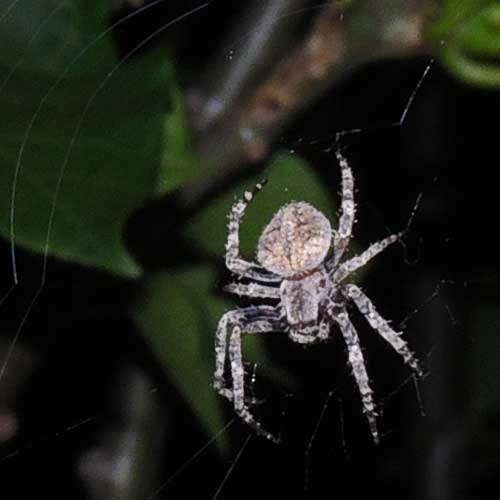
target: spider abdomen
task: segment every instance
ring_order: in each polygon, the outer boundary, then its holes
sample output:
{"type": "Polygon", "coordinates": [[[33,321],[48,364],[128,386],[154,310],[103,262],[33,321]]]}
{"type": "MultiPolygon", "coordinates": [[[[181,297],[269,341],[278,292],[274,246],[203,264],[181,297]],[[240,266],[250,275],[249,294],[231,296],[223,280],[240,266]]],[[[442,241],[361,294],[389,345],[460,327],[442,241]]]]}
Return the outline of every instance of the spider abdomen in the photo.
{"type": "Polygon", "coordinates": [[[290,277],[309,272],[322,264],[330,248],[332,236],[332,229],[329,221],[321,212],[306,202],[295,202],[282,207],[274,216],[263,232],[258,242],[257,261],[266,269],[284,277],[290,277]]]}

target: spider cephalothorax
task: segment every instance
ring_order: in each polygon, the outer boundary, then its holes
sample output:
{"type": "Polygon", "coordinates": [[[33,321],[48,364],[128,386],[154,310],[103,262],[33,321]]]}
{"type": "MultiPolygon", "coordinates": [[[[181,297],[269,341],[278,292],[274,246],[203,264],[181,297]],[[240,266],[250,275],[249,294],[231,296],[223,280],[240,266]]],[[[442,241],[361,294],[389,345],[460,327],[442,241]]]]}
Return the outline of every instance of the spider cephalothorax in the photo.
{"type": "Polygon", "coordinates": [[[343,282],[347,277],[401,237],[400,233],[392,235],[372,245],[361,254],[340,262],[350,240],[355,214],[352,173],[345,158],[338,151],[336,155],[342,171],[342,203],[338,229],[332,232],[330,222],[321,212],[306,202],[293,202],[281,208],[265,228],[259,240],[257,252],[257,263],[245,261],[239,255],[239,223],[248,204],[262,187],[259,183],[253,192],[246,192],[244,198],[233,205],[230,215],[228,237],[226,247],[226,265],[237,276],[249,279],[249,283],[232,282],[225,289],[240,296],[275,299],[277,305],[257,305],[227,312],[220,320],[216,335],[216,367],[213,386],[224,396],[232,401],[237,414],[260,434],[276,442],[275,437],[261,426],[252,415],[245,401],[244,370],[241,349],[241,335],[277,331],[285,331],[293,341],[303,344],[310,344],[326,340],[332,335],[332,325],[338,327],[346,343],[349,361],[360,392],[363,405],[374,441],[378,442],[376,411],[358,335],[349,318],[346,307],[348,301],[352,301],[368,322],[403,358],[406,363],[420,376],[421,371],[417,360],[401,337],[377,311],[371,301],[358,286],[343,282]],[[229,353],[231,382],[227,383],[225,376],[226,359],[229,353]],[[332,246],[333,233],[333,253],[327,257],[332,246]]]}

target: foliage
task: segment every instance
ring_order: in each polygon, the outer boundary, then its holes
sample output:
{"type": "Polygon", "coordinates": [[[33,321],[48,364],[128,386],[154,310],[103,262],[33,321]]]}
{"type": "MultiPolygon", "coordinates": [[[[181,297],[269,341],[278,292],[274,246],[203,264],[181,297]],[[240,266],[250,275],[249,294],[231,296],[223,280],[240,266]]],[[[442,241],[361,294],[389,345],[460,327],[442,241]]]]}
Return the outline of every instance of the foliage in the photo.
{"type": "Polygon", "coordinates": [[[179,86],[175,84],[169,87],[172,106],[172,110],[165,115],[164,124],[164,145],[157,185],[159,194],[170,193],[185,184],[199,177],[208,173],[208,168],[198,156],[194,150],[193,146],[185,109],[182,92],[179,86]]]}
{"type": "Polygon", "coordinates": [[[205,266],[186,270],[161,273],[151,278],[147,284],[145,293],[141,303],[136,307],[134,316],[138,325],[150,341],[154,350],[178,389],[187,402],[191,405],[211,435],[221,428],[222,418],[216,393],[212,388],[213,357],[212,338],[211,333],[218,318],[228,303],[213,294],[214,273],[205,266]]]}
{"type": "Polygon", "coordinates": [[[500,87],[500,6],[497,2],[490,0],[448,0],[441,6],[438,17],[428,25],[428,37],[436,42],[441,61],[450,71],[463,80],[473,85],[496,88],[500,87]]]}
{"type": "Polygon", "coordinates": [[[171,68],[165,56],[159,51],[116,68],[117,59],[109,36],[100,36],[105,26],[102,6],[105,2],[74,0],[54,8],[56,2],[30,2],[21,4],[5,22],[0,33],[0,45],[10,48],[0,53],[1,75],[7,75],[0,97],[0,104],[4,118],[0,127],[0,190],[0,233],[9,240],[11,229],[11,202],[13,206],[15,243],[43,253],[47,242],[49,254],[88,266],[96,267],[128,277],[139,276],[140,269],[127,253],[122,241],[123,226],[129,214],[156,191],[162,151],[165,89],[171,85],[171,68]],[[53,205],[55,209],[52,231],[48,233],[53,205]],[[81,119],[81,130],[76,130],[81,119]]]}
{"type": "Polygon", "coordinates": [[[478,419],[487,419],[489,415],[498,415],[500,402],[497,389],[500,382],[500,366],[498,354],[500,347],[500,340],[498,334],[498,329],[500,325],[499,306],[495,305],[484,305],[474,311],[474,326],[475,340],[472,352],[473,367],[471,371],[473,390],[471,394],[473,395],[471,403],[474,409],[478,419]]]}

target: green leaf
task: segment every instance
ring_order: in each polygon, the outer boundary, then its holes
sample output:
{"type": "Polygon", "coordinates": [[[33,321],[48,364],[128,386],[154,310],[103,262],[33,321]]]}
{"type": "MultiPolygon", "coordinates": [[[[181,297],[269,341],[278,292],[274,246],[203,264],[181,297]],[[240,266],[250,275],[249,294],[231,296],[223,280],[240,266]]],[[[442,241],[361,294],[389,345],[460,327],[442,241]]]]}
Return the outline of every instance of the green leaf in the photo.
{"type": "Polygon", "coordinates": [[[15,243],[38,252],[44,252],[48,242],[48,254],[129,277],[136,277],[142,272],[126,251],[122,241],[123,225],[130,213],[156,192],[158,174],[163,148],[164,104],[168,97],[172,71],[165,55],[158,52],[119,65],[109,36],[102,36],[106,23],[104,1],[73,0],[65,2],[21,2],[11,10],[1,26],[0,45],[9,49],[0,52],[0,74],[9,80],[1,80],[0,105],[3,117],[0,128],[0,234],[11,241],[10,211],[13,198],[15,243]],[[74,135],[81,119],[81,129],[74,135]],[[61,181],[57,199],[57,185],[61,181]]]}
{"type": "Polygon", "coordinates": [[[181,89],[176,85],[171,87],[172,110],[165,119],[164,130],[166,146],[162,159],[158,180],[158,185],[157,189],[159,193],[167,193],[196,178],[207,173],[207,166],[196,153],[193,146],[181,89]]]}
{"type": "Polygon", "coordinates": [[[500,5],[496,2],[481,0],[454,1],[448,0],[441,8],[439,16],[427,27],[427,36],[439,44],[438,49],[442,63],[458,77],[471,84],[479,86],[496,88],[500,87],[500,5]]]}
{"type": "Polygon", "coordinates": [[[496,305],[482,307],[477,310],[471,323],[477,333],[475,337],[472,352],[472,393],[473,397],[471,403],[477,417],[486,418],[496,416],[500,413],[500,398],[498,392],[500,381],[500,359],[498,355],[500,351],[500,337],[498,333],[500,326],[500,308],[496,305]]]}
{"type": "Polygon", "coordinates": [[[214,274],[206,268],[197,268],[192,270],[158,274],[149,281],[142,302],[135,308],[134,317],[146,337],[150,342],[156,354],[177,388],[198,416],[209,434],[214,434],[224,426],[217,393],[212,389],[213,362],[213,338],[218,317],[222,314],[227,305],[222,299],[215,297],[211,290],[214,284],[214,274]]]}
{"type": "MultiPolygon", "coordinates": [[[[0,60],[4,65],[16,66],[21,59],[24,68],[57,76],[61,74],[80,51],[90,43],[96,41],[95,47],[89,47],[90,58],[86,61],[90,63],[96,54],[106,52],[108,58],[112,53],[112,48],[107,37],[102,37],[103,41],[100,41],[100,35],[106,27],[106,15],[110,3],[106,0],[67,0],[62,2],[58,0],[46,0],[42,2],[30,0],[16,3],[11,8],[3,6],[0,12],[2,27],[0,31],[0,42],[2,47],[8,47],[10,50],[1,50],[0,60]]],[[[82,67],[80,61],[76,67],[82,67]]]]}
{"type": "MultiPolygon", "coordinates": [[[[150,279],[140,304],[135,307],[133,314],[135,320],[177,388],[196,414],[209,435],[213,435],[225,425],[221,409],[221,399],[212,386],[215,363],[214,356],[214,337],[218,321],[224,312],[234,307],[230,301],[216,295],[215,291],[218,287],[214,272],[207,267],[202,266],[180,271],[159,273],[150,279]]],[[[245,361],[259,363],[259,372],[281,382],[288,387],[293,387],[293,381],[286,373],[271,364],[265,355],[259,337],[246,337],[243,346],[245,361]]],[[[219,443],[222,449],[228,444],[222,438],[219,443]]]]}
{"type": "Polygon", "coordinates": [[[213,255],[223,258],[225,250],[225,244],[227,236],[227,216],[234,201],[242,196],[244,192],[266,177],[268,182],[262,191],[258,193],[253,203],[249,206],[240,231],[241,246],[242,254],[250,259],[255,252],[259,235],[274,213],[282,206],[293,201],[306,201],[312,204],[332,220],[335,220],[334,209],[331,203],[331,192],[323,186],[321,182],[304,160],[298,156],[288,153],[278,153],[272,160],[267,170],[262,174],[246,180],[242,182],[225,195],[217,199],[196,216],[187,229],[187,234],[197,245],[213,255]]]}

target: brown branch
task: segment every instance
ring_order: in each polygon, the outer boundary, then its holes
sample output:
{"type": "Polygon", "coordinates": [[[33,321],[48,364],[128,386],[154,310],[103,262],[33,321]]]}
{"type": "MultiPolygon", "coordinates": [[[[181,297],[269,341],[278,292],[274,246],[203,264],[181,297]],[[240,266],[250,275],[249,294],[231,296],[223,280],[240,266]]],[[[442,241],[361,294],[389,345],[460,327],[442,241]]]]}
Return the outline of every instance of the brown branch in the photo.
{"type": "MultiPolygon", "coordinates": [[[[434,0],[355,0],[329,3],[321,9],[304,39],[269,70],[269,76],[258,83],[252,92],[246,92],[238,101],[234,100],[221,118],[202,130],[197,146],[200,153],[213,168],[210,178],[184,188],[180,194],[181,201],[191,207],[229,177],[266,157],[271,144],[282,131],[305,107],[324,93],[326,89],[337,83],[363,64],[385,58],[406,57],[428,53],[429,49],[425,44],[422,35],[424,22],[434,10],[434,0]]],[[[196,108],[191,107],[192,112],[196,114],[196,108]]]]}
{"type": "Polygon", "coordinates": [[[257,84],[261,72],[273,65],[283,49],[290,45],[295,35],[295,27],[302,17],[293,13],[304,12],[305,8],[312,0],[260,0],[254,2],[242,12],[240,20],[236,24],[224,45],[223,53],[218,52],[205,74],[201,79],[202,83],[189,91],[188,100],[192,113],[191,117],[194,128],[199,133],[203,133],[224,119],[238,105],[248,88],[257,84]]]}

